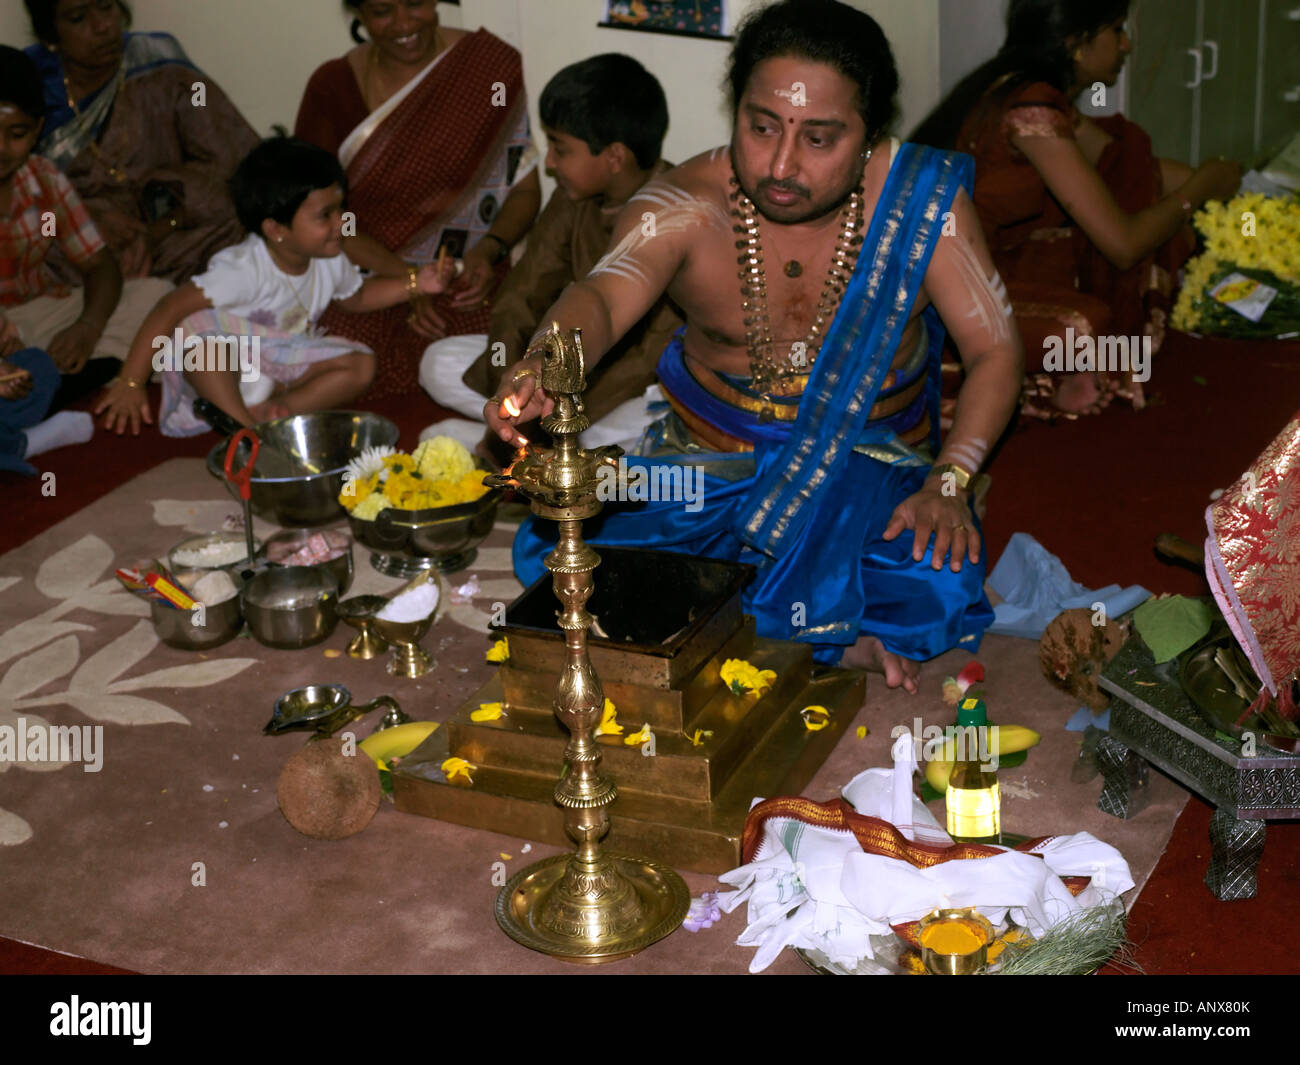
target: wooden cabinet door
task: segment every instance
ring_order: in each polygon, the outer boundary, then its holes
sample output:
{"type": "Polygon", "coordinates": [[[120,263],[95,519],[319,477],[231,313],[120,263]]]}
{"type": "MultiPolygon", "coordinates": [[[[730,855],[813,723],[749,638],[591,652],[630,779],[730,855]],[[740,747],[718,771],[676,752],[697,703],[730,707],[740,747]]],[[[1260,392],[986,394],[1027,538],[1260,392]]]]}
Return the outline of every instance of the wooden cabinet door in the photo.
{"type": "Polygon", "coordinates": [[[1264,35],[1264,52],[1261,109],[1259,119],[1259,150],[1271,157],[1300,129],[1300,0],[1265,0],[1264,35]]]}
{"type": "Polygon", "coordinates": [[[1260,53],[1262,0],[1203,0],[1202,49],[1205,60],[1201,85],[1199,158],[1189,160],[1193,165],[1219,155],[1249,163],[1257,151],[1257,102],[1260,92],[1262,70],[1260,53]]]}
{"type": "Polygon", "coordinates": [[[1201,0],[1144,0],[1134,5],[1127,25],[1134,47],[1126,66],[1128,83],[1128,117],[1151,135],[1156,155],[1181,160],[1190,160],[1199,132],[1195,111],[1194,80],[1198,71],[1198,59],[1191,54],[1199,44],[1199,17],[1201,0]]]}

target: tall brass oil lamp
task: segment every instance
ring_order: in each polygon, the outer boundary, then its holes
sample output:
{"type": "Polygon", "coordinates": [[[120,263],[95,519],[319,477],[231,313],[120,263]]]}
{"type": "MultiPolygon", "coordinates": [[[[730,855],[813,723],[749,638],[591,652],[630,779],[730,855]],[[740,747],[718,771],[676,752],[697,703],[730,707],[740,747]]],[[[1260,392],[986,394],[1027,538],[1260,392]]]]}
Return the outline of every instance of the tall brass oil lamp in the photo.
{"type": "Polygon", "coordinates": [[[614,784],[600,769],[602,756],[594,734],[604,709],[604,692],[587,653],[587,635],[592,619],[585,606],[594,589],[593,572],[601,558],[582,538],[582,521],[600,512],[596,473],[601,464],[616,467],[622,448],[580,449],[577,436],[591,424],[583,411],[585,365],[580,330],[572,330],[566,338],[554,324],[538,343],[544,356],[539,385],[555,401],[555,409],[541,424],[553,436],[555,447],[522,449],[506,472],[486,478],[486,484],[517,489],[530,499],[534,515],[559,523],[558,545],[544,560],[563,610],[556,618],[565,638],[566,654],[553,705],[558,718],[570,732],[564,767],[553,796],[564,812],[566,832],[576,844],[576,851],[531,865],[509,880],[497,898],[496,917],[503,930],[520,944],[560,959],[590,964],[626,958],[666,936],[681,924],[691,900],[685,883],[671,868],[647,860],[601,851],[600,842],[610,828],[609,808],[618,795],[614,784]]]}

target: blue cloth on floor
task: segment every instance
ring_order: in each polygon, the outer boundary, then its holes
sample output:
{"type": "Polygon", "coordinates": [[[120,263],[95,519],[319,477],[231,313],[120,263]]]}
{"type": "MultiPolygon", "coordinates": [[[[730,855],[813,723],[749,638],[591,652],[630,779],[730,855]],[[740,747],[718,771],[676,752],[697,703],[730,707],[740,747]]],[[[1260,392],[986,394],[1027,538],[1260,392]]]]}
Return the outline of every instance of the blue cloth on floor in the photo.
{"type": "Polygon", "coordinates": [[[1080,706],[1065,725],[1066,731],[1083,732],[1090,725],[1107,732],[1109,728],[1110,710],[1109,706],[1099,713],[1094,713],[1088,706],[1080,706]]]}
{"type": "Polygon", "coordinates": [[[1072,580],[1063,563],[1027,533],[1019,532],[1013,535],[988,580],[988,585],[1003,601],[994,607],[995,619],[988,632],[1039,640],[1049,623],[1065,610],[1080,607],[1092,609],[1097,602],[1104,603],[1107,618],[1118,617],[1150,597],[1151,593],[1140,586],[1121,587],[1114,584],[1095,590],[1090,590],[1072,580]]]}
{"type": "Polygon", "coordinates": [[[0,469],[32,476],[37,476],[37,469],[25,460],[28,439],[22,430],[35,426],[44,420],[61,379],[60,373],[50,357],[45,351],[37,348],[26,348],[7,358],[6,362],[16,369],[25,369],[31,374],[33,385],[27,395],[19,399],[0,399],[0,469]]]}

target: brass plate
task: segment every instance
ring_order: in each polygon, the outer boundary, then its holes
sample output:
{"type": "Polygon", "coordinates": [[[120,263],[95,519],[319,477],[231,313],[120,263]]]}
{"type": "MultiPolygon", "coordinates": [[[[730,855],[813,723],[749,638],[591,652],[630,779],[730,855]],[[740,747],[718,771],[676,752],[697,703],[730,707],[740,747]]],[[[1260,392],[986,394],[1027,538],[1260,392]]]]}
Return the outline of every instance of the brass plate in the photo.
{"type": "Polygon", "coordinates": [[[542,910],[545,898],[563,876],[571,855],[561,854],[528,867],[511,879],[499,893],[495,906],[496,919],[504,932],[522,945],[561,960],[585,964],[599,964],[628,958],[668,935],[680,926],[690,905],[690,893],[681,877],[673,870],[657,863],[615,854],[605,856],[617,865],[618,871],[632,886],[641,902],[644,912],[641,924],[623,937],[605,942],[584,942],[558,936],[537,926],[534,919],[542,910]]]}

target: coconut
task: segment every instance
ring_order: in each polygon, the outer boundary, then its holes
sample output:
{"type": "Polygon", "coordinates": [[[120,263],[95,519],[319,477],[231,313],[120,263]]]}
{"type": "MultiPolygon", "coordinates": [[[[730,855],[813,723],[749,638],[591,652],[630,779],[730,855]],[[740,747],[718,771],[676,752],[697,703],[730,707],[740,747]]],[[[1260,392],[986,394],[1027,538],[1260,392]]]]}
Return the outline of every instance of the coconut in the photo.
{"type": "Polygon", "coordinates": [[[277,789],[278,802],[287,821],[301,833],[317,839],[339,840],[355,834],[367,826],[377,810],[381,797],[380,780],[373,761],[353,743],[349,744],[351,753],[344,753],[344,741],[339,738],[322,738],[311,741],[288,760],[280,776],[277,789]]]}
{"type": "Polygon", "coordinates": [[[1046,678],[1055,686],[1081,700],[1094,711],[1100,711],[1109,704],[1109,696],[1097,685],[1097,679],[1105,667],[1121,648],[1128,637],[1128,623],[1104,617],[1097,618],[1089,608],[1074,608],[1061,613],[1047,627],[1040,641],[1040,666],[1046,678]],[[1100,619],[1102,624],[1093,624],[1100,619]]]}

